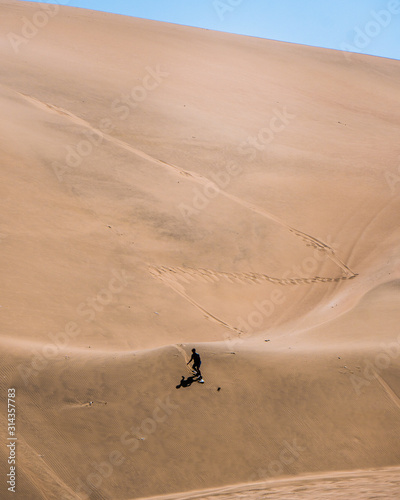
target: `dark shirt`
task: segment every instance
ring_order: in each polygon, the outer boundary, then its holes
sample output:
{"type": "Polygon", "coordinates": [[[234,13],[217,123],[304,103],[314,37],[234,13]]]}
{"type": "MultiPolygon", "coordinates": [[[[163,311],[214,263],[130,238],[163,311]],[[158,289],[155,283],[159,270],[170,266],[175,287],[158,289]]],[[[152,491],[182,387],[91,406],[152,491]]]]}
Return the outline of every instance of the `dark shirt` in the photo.
{"type": "Polygon", "coordinates": [[[196,351],[196,353],[192,353],[192,355],[190,361],[190,363],[193,359],[194,365],[195,366],[200,366],[201,363],[200,356],[196,351]]]}

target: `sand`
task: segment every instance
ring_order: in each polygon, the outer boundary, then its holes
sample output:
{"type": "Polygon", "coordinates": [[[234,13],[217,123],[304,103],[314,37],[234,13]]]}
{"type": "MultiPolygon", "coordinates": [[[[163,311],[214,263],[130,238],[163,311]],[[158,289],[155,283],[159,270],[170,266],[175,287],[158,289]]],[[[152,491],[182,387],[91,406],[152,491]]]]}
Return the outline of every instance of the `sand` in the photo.
{"type": "Polygon", "coordinates": [[[2,288],[0,306],[1,498],[60,499],[214,498],[399,498],[400,488],[396,481],[400,464],[400,252],[399,89],[400,65],[398,61],[252,38],[72,8],[1,0],[0,154],[2,171],[0,240],[2,288]],[[9,436],[6,413],[8,388],[16,389],[16,494],[7,491],[9,436]],[[191,376],[186,365],[193,347],[201,354],[204,383],[176,389],[182,376],[191,376]]]}

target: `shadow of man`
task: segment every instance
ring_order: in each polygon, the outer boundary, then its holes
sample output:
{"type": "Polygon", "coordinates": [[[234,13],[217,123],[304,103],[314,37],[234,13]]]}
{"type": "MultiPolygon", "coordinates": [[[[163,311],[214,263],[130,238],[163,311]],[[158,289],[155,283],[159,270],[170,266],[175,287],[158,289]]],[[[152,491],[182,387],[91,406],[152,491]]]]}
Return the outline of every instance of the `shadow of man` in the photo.
{"type": "Polygon", "coordinates": [[[177,390],[178,389],[181,387],[187,387],[191,386],[192,383],[197,381],[201,379],[201,376],[195,375],[197,376],[193,376],[187,377],[187,380],[183,375],[179,385],[176,386],[177,390]]]}

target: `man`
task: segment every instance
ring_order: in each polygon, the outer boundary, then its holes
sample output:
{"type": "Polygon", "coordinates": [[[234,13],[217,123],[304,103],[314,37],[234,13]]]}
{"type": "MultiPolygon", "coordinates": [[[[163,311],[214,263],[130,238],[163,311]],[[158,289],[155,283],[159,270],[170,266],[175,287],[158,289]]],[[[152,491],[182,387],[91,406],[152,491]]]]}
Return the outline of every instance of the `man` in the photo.
{"type": "Polygon", "coordinates": [[[200,368],[201,362],[200,355],[197,353],[195,348],[193,348],[192,351],[192,355],[188,363],[186,364],[189,365],[193,360],[193,364],[192,369],[199,378],[202,379],[202,374],[201,376],[200,368]]]}

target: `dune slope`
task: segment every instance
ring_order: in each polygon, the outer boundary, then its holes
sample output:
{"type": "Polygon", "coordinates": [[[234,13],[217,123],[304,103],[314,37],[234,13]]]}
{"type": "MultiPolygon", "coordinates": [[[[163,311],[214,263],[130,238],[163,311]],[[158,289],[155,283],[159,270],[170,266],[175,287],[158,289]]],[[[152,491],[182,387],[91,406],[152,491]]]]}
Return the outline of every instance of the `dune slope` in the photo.
{"type": "MultiPolygon", "coordinates": [[[[198,498],[237,498],[244,494],[258,499],[258,488],[282,488],[281,495],[292,494],[286,476],[299,475],[299,489],[310,473],[322,474],[340,489],[348,484],[336,470],[352,474],[360,489],[397,498],[391,467],[400,466],[400,348],[399,325],[400,267],[398,114],[400,62],[283,43],[65,7],[1,0],[0,152],[2,170],[0,239],[1,267],[0,398],[4,409],[9,386],[17,390],[17,499],[130,499],[164,495],[198,498]],[[191,375],[186,365],[194,345],[202,355],[204,383],[176,389],[182,376],[191,375]]],[[[312,479],[308,498],[317,498],[327,481],[312,479]]],[[[0,452],[2,478],[8,471],[6,446],[0,452]]],[[[7,442],[7,424],[4,412],[0,419],[2,442],[7,442]]],[[[0,484],[0,497],[9,495],[5,481],[0,484]]]]}

